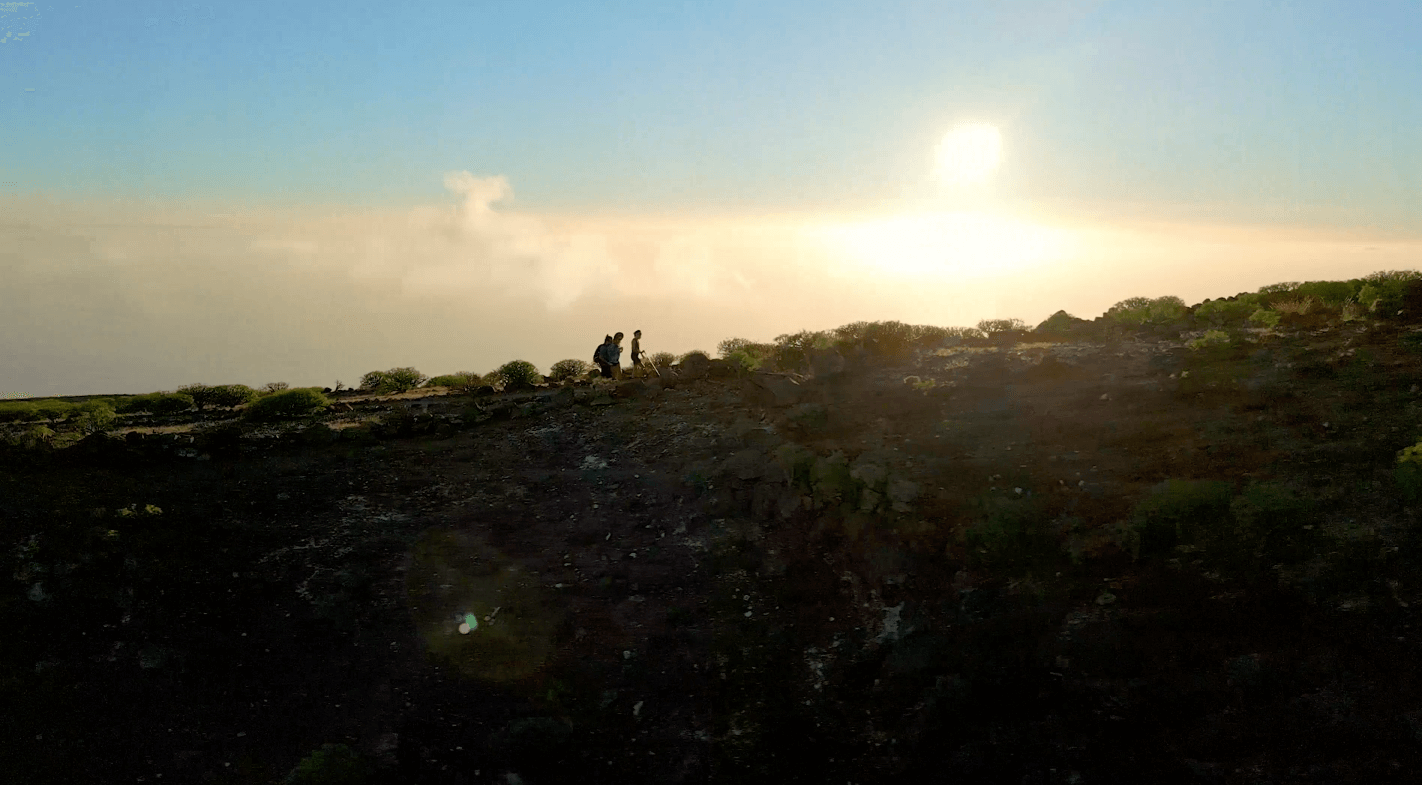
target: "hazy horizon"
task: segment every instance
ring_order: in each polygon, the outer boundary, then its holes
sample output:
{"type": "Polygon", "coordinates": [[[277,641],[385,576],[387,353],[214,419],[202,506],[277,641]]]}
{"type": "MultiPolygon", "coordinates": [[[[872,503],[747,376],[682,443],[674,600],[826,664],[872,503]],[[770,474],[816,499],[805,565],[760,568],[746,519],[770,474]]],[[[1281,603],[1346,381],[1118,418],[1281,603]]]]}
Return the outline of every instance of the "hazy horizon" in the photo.
{"type": "Polygon", "coordinates": [[[604,334],[642,329],[648,351],[710,351],[726,337],[758,339],[869,319],[959,327],[1011,316],[1035,325],[1059,309],[1090,320],[1126,297],[1176,295],[1190,304],[1287,280],[1341,280],[1422,263],[1422,153],[1409,136],[1422,122],[1422,31],[1407,3],[1379,2],[1362,14],[1339,2],[1153,4],[1084,1],[968,4],[731,3],[704,9],[629,2],[600,10],[572,4],[419,7],[254,3],[242,7],[149,3],[136,10],[74,3],[0,3],[0,100],[7,101],[0,169],[0,325],[10,337],[0,370],[0,397],[145,393],[193,383],[352,385],[367,371],[411,365],[432,376],[468,369],[482,374],[509,360],[587,359],[604,334]]]}

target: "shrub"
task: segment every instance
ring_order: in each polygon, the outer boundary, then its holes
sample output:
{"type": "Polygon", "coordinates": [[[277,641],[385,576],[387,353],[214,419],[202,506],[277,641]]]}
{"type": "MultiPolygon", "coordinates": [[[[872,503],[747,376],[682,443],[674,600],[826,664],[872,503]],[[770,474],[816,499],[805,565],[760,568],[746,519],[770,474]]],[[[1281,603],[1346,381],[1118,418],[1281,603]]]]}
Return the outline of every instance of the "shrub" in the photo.
{"type": "Polygon", "coordinates": [[[1199,542],[1216,526],[1230,510],[1231,488],[1229,482],[1201,480],[1168,480],[1157,485],[1137,505],[1131,517],[1128,534],[1132,535],[1128,543],[1134,556],[1167,554],[1178,545],[1199,542]]]}
{"type": "Polygon", "coordinates": [[[1340,316],[1343,322],[1351,322],[1363,318],[1365,311],[1364,307],[1356,302],[1348,302],[1343,305],[1340,316]]]}
{"type": "MultiPolygon", "coordinates": [[[[912,342],[919,347],[936,347],[951,335],[948,328],[928,325],[915,325],[913,329],[912,342]]],[[[832,345],[832,340],[826,344],[832,345]]]]}
{"type": "Polygon", "coordinates": [[[549,376],[554,382],[560,382],[570,379],[575,379],[585,375],[594,367],[589,363],[579,359],[565,359],[555,363],[550,367],[549,376]]]}
{"type": "Polygon", "coordinates": [[[0,422],[21,422],[39,419],[40,415],[35,404],[27,402],[0,402],[0,422]]]}
{"type": "Polygon", "coordinates": [[[195,405],[200,409],[210,406],[235,407],[251,402],[258,397],[257,391],[245,385],[234,384],[210,386],[203,384],[193,384],[178,388],[178,392],[190,396],[195,405]]]}
{"type": "Polygon", "coordinates": [[[428,378],[413,367],[402,367],[381,371],[372,371],[363,376],[360,385],[360,389],[381,394],[403,393],[417,388],[428,378]]]}
{"type": "Polygon", "coordinates": [[[45,426],[35,424],[18,436],[12,439],[12,443],[27,449],[32,449],[40,445],[51,445],[57,436],[56,431],[45,426]]]}
{"type": "Polygon", "coordinates": [[[387,389],[387,373],[383,371],[372,371],[363,375],[359,384],[358,389],[374,392],[380,392],[387,389]]]}
{"type": "Polygon", "coordinates": [[[1053,314],[1035,328],[1035,332],[1048,333],[1056,333],[1069,331],[1082,321],[1076,317],[1062,310],[1053,314]]]}
{"type": "Polygon", "coordinates": [[[1174,296],[1163,296],[1158,298],[1134,297],[1117,303],[1105,313],[1106,319],[1122,324],[1136,325],[1163,324],[1175,321],[1185,317],[1186,307],[1182,299],[1174,296]]]}
{"type": "Polygon", "coordinates": [[[67,402],[53,399],[44,399],[33,403],[40,418],[56,421],[62,420],[68,417],[73,413],[74,405],[67,402]]]}
{"type": "Polygon", "coordinates": [[[401,367],[391,369],[385,372],[385,383],[390,392],[402,393],[417,388],[428,378],[413,367],[401,367]]]}
{"type": "Polygon", "coordinates": [[[1393,286],[1417,279],[1422,278],[1422,273],[1411,270],[1402,270],[1398,271],[1380,271],[1369,274],[1360,279],[1367,283],[1378,285],[1382,287],[1393,286]]]}
{"type": "Polygon", "coordinates": [[[1398,452],[1395,468],[1395,477],[1404,500],[1410,504],[1414,504],[1422,500],[1422,440],[1417,443],[1398,452]]]}
{"type": "Polygon", "coordinates": [[[363,785],[368,782],[373,773],[370,765],[346,744],[325,744],[298,763],[283,781],[283,785],[363,785]]]}
{"type": "Polygon", "coordinates": [[[676,356],[669,352],[657,352],[650,356],[653,363],[658,367],[667,367],[676,362],[676,356]]]}
{"type": "Polygon", "coordinates": [[[498,376],[504,388],[522,385],[536,385],[542,382],[542,375],[538,368],[529,362],[521,360],[514,360],[503,365],[497,371],[498,376]]]}
{"type": "Polygon", "coordinates": [[[503,380],[498,371],[494,370],[482,376],[480,380],[482,386],[486,386],[497,390],[501,390],[503,386],[503,380]]]}
{"type": "Polygon", "coordinates": [[[828,333],[822,332],[801,331],[794,334],[785,334],[776,337],[773,358],[775,365],[782,370],[798,370],[808,365],[808,350],[812,348],[827,348],[833,345],[833,341],[828,333]]]}
{"type": "Polygon", "coordinates": [[[168,394],[156,393],[148,397],[144,404],[148,411],[157,415],[169,415],[189,411],[194,407],[194,402],[191,396],[179,393],[168,394]]]}
{"type": "Polygon", "coordinates": [[[1248,294],[1229,299],[1218,299],[1203,303],[1195,308],[1194,316],[1197,323],[1213,325],[1218,327],[1243,324],[1252,313],[1260,307],[1263,299],[1258,295],[1248,294]]]}
{"type": "Polygon", "coordinates": [[[976,329],[989,335],[996,333],[1012,331],[1025,331],[1028,327],[1023,320],[1015,318],[1007,319],[985,319],[978,322],[976,329]]]}
{"type": "Polygon", "coordinates": [[[1273,310],[1258,309],[1250,317],[1250,322],[1271,329],[1276,328],[1281,320],[1281,314],[1273,310]]]}
{"type": "Polygon", "coordinates": [[[1263,295],[1275,294],[1292,292],[1300,286],[1300,282],[1284,282],[1267,285],[1260,287],[1257,291],[1258,294],[1263,295]]]}
{"type": "Polygon", "coordinates": [[[1006,498],[999,496],[983,496],[974,501],[976,520],[965,533],[969,562],[974,565],[1028,567],[1056,557],[1058,549],[1038,503],[1028,498],[1006,498]]]}
{"type": "Polygon", "coordinates": [[[1349,281],[1314,281],[1301,284],[1292,291],[1294,295],[1301,298],[1313,298],[1326,306],[1337,307],[1341,306],[1355,296],[1361,287],[1349,281]]]}
{"type": "Polygon", "coordinates": [[[253,402],[246,408],[246,416],[253,420],[269,421],[298,418],[312,414],[330,405],[328,399],[320,392],[310,387],[273,393],[253,402]]]}
{"type": "Polygon", "coordinates": [[[267,395],[289,389],[289,384],[285,382],[272,382],[265,385],[261,388],[261,394],[267,395]]]}
{"type": "Polygon", "coordinates": [[[763,357],[755,355],[746,349],[740,349],[733,352],[725,358],[741,370],[745,372],[751,372],[759,369],[765,361],[763,357]]]}
{"type": "Polygon", "coordinates": [[[721,358],[729,359],[732,354],[754,344],[752,340],[741,338],[727,338],[718,343],[718,353],[721,358]]]}
{"type": "Polygon", "coordinates": [[[684,363],[686,360],[694,355],[699,355],[703,358],[709,360],[709,356],[702,350],[693,350],[682,355],[677,361],[679,363],[684,363]]]}
{"type": "Polygon", "coordinates": [[[76,422],[76,428],[79,432],[87,435],[108,430],[112,427],[116,419],[116,412],[105,403],[100,401],[88,401],[75,408],[78,415],[76,422]]]}
{"type": "Polygon", "coordinates": [[[1242,541],[1251,547],[1266,540],[1269,536],[1283,527],[1300,523],[1300,519],[1308,510],[1308,502],[1297,497],[1291,489],[1278,483],[1266,482],[1253,482],[1231,501],[1230,510],[1234,517],[1237,533],[1242,541]]]}
{"type": "Polygon", "coordinates": [[[444,375],[431,378],[425,383],[425,387],[445,387],[460,393],[467,393],[482,385],[482,376],[470,371],[461,371],[454,374],[444,375]]]}
{"type": "Polygon", "coordinates": [[[1317,301],[1312,297],[1296,297],[1285,298],[1275,301],[1272,305],[1273,310],[1282,313],[1302,315],[1309,313],[1317,301]]]}
{"type": "Polygon", "coordinates": [[[1370,312],[1376,309],[1377,300],[1381,298],[1382,292],[1379,288],[1371,284],[1362,287],[1358,295],[1358,302],[1365,310],[1370,312]]]}
{"type": "Polygon", "coordinates": [[[1201,337],[1187,342],[1186,346],[1193,351],[1198,351],[1202,349],[1214,346],[1227,345],[1230,341],[1230,335],[1224,331],[1218,330],[1209,330],[1201,337]]]}

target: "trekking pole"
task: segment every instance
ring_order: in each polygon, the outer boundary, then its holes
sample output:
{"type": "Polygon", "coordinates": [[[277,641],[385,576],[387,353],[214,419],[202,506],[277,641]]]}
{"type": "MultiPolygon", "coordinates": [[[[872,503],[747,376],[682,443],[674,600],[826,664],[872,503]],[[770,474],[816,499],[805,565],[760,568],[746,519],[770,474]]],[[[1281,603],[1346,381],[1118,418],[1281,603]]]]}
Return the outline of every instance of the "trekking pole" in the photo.
{"type": "Polygon", "coordinates": [[[658,378],[662,378],[660,372],[650,354],[650,353],[643,351],[641,356],[646,358],[646,362],[652,367],[658,378]]]}

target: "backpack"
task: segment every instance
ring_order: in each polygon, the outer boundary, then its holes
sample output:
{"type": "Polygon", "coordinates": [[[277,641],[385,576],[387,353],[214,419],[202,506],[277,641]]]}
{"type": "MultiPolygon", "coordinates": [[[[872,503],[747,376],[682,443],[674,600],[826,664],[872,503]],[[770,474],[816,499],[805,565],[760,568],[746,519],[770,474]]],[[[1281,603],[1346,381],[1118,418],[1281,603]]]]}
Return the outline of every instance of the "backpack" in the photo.
{"type": "Polygon", "coordinates": [[[605,343],[599,345],[596,349],[594,354],[593,363],[600,366],[607,364],[604,355],[607,344],[605,343]]]}

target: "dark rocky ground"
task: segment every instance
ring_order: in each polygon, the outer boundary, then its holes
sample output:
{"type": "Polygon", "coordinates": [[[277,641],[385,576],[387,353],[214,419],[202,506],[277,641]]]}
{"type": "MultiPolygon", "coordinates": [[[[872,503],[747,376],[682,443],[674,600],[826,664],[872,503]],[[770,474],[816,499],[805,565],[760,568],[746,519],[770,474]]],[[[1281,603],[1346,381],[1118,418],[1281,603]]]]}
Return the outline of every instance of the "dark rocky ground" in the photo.
{"type": "Polygon", "coordinates": [[[470,399],[349,400],[354,411],[327,417],[340,428],[247,429],[221,415],[125,422],[123,429],[182,431],[88,439],[60,452],[8,449],[0,476],[0,522],[7,580],[0,598],[0,768],[7,782],[277,782],[323,743],[349,744],[383,783],[744,782],[1300,783],[1416,781],[1422,747],[1417,510],[1404,504],[1392,472],[1397,451],[1418,441],[1419,365],[1407,325],[1337,326],[1300,320],[1234,348],[1192,353],[1177,335],[1138,335],[1103,343],[977,344],[909,357],[852,360],[842,374],[809,380],[712,378],[597,393],[583,389],[470,399]]]}

